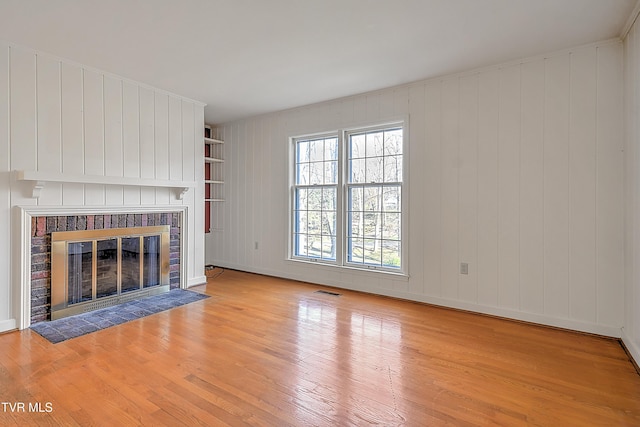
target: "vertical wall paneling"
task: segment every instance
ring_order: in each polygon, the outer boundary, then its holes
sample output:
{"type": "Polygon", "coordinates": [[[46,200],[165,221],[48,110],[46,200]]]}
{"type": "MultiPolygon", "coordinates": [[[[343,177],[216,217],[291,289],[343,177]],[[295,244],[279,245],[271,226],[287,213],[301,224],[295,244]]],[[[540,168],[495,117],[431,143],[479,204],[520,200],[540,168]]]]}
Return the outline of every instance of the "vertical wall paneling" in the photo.
{"type": "MultiPolygon", "coordinates": [[[[379,92],[366,96],[366,107],[367,105],[366,114],[366,121],[370,122],[371,121],[377,121],[380,116],[380,106],[382,102],[383,95],[379,92]]],[[[386,91],[383,93],[387,93],[390,91],[386,91]]]]}
{"type": "Polygon", "coordinates": [[[169,179],[169,150],[168,146],[169,142],[168,134],[169,130],[169,125],[168,121],[169,113],[169,98],[166,94],[155,93],[154,100],[155,104],[154,113],[154,138],[155,148],[154,152],[155,156],[155,178],[160,179],[169,179]]]}
{"type": "MultiPolygon", "coordinates": [[[[271,192],[268,188],[269,182],[268,175],[270,162],[265,162],[266,155],[273,142],[271,135],[271,130],[268,125],[269,121],[262,119],[259,123],[256,136],[265,135],[265,144],[258,144],[254,156],[254,164],[258,178],[257,178],[261,185],[257,195],[256,204],[256,211],[261,212],[265,211],[264,207],[270,203],[269,196],[271,192]]],[[[262,266],[265,262],[264,259],[269,247],[265,232],[269,227],[267,215],[259,215],[255,222],[253,234],[255,240],[258,244],[258,248],[254,250],[254,256],[255,262],[262,266]]],[[[223,224],[223,218],[219,217],[214,219],[213,223],[216,230],[222,230],[223,224]]],[[[221,210],[217,209],[213,212],[218,212],[221,210]]]]}
{"type": "Polygon", "coordinates": [[[629,155],[631,156],[628,179],[630,183],[628,190],[633,190],[625,195],[631,206],[630,224],[632,229],[626,231],[631,234],[631,244],[633,248],[631,262],[626,265],[629,270],[630,280],[626,289],[625,298],[629,296],[631,300],[627,314],[629,319],[625,323],[625,328],[629,330],[629,334],[635,347],[635,361],[640,360],[640,270],[637,266],[636,258],[640,253],[640,214],[640,120],[636,120],[640,113],[638,106],[640,102],[640,80],[637,76],[640,71],[640,32],[637,21],[633,29],[633,49],[627,61],[631,63],[633,72],[629,74],[632,81],[626,91],[632,91],[630,95],[634,108],[629,111],[630,140],[629,155]]]}
{"type": "Polygon", "coordinates": [[[122,81],[105,75],[103,82],[104,82],[104,111],[105,133],[105,175],[119,177],[124,176],[123,130],[123,90],[122,81]]]}
{"type": "MultiPolygon", "coordinates": [[[[624,113],[625,125],[624,129],[625,135],[623,151],[624,155],[624,247],[624,317],[622,338],[630,352],[640,348],[634,341],[640,344],[640,340],[636,340],[635,329],[636,331],[635,312],[640,310],[640,304],[637,305],[638,309],[634,311],[635,301],[635,294],[640,287],[640,281],[635,281],[633,262],[636,257],[636,236],[639,231],[634,217],[637,190],[634,184],[635,166],[640,163],[635,163],[636,149],[634,145],[637,135],[635,131],[637,124],[634,118],[637,113],[635,106],[635,88],[639,80],[633,78],[636,68],[634,63],[635,41],[636,28],[632,26],[623,43],[624,75],[624,113]]],[[[604,288],[598,279],[598,293],[604,288]]]]}
{"type": "Polygon", "coordinates": [[[596,261],[597,281],[597,322],[609,325],[619,325],[622,321],[621,301],[625,299],[623,286],[624,280],[623,250],[624,246],[624,225],[623,212],[618,208],[624,204],[623,187],[619,184],[623,179],[623,110],[621,105],[623,73],[621,55],[621,47],[617,45],[607,45],[598,48],[597,97],[598,101],[597,114],[596,171],[597,169],[596,190],[597,211],[596,216],[597,237],[596,261]]]}
{"type": "MultiPolygon", "coordinates": [[[[622,337],[625,345],[633,356],[636,362],[640,362],[640,270],[637,261],[640,250],[640,199],[639,195],[640,185],[640,110],[640,49],[638,25],[637,20],[624,39],[624,84],[625,106],[624,185],[625,222],[624,227],[624,322],[622,337]]],[[[616,261],[612,256],[607,263],[603,263],[605,247],[612,244],[603,242],[607,228],[602,222],[607,220],[602,217],[607,214],[608,207],[599,207],[597,212],[598,234],[598,290],[598,319],[605,319],[608,306],[600,303],[600,295],[607,291],[604,279],[609,269],[613,267],[612,261],[616,261]],[[608,263],[612,267],[605,267],[608,263]]],[[[606,131],[601,124],[598,130],[597,149],[598,162],[597,199],[599,203],[610,196],[602,192],[611,176],[604,180],[602,174],[608,162],[602,162],[603,159],[612,157],[601,154],[606,148],[606,131]]],[[[604,61],[612,52],[599,51],[599,67],[604,66],[604,61]]],[[[600,78],[607,74],[598,73],[598,84],[601,85],[600,78]]],[[[606,112],[599,109],[598,116],[606,112]]]]}
{"type": "Polygon", "coordinates": [[[10,127],[12,145],[11,156],[11,168],[15,170],[36,170],[38,165],[37,148],[37,139],[36,82],[36,56],[33,52],[10,48],[10,114],[12,118],[21,118],[13,121],[10,127]]]}
{"type": "MultiPolygon", "coordinates": [[[[105,148],[105,176],[111,176],[120,177],[124,176],[123,117],[123,85],[121,80],[108,76],[104,76],[103,82],[104,88],[104,116],[105,136],[104,140],[105,148]]],[[[119,186],[106,186],[105,190],[106,194],[106,205],[123,204],[124,198],[123,188],[119,186]]]]}
{"type": "Polygon", "coordinates": [[[519,309],[520,226],[519,221],[519,196],[520,140],[521,98],[520,65],[500,69],[499,98],[498,161],[498,306],[516,310],[519,309]]]}
{"type": "Polygon", "coordinates": [[[546,59],[544,158],[544,204],[545,278],[545,313],[555,317],[568,317],[569,305],[569,284],[568,211],[569,190],[568,186],[569,138],[569,114],[570,58],[566,55],[546,59]]]}
{"type": "MultiPolygon", "coordinates": [[[[61,152],[61,88],[60,61],[44,55],[36,55],[37,134],[37,157],[38,163],[37,167],[39,171],[59,173],[62,165],[61,152]]],[[[39,204],[50,205],[60,204],[62,198],[62,185],[58,183],[51,183],[39,200],[39,204]]]]}
{"type": "Polygon", "coordinates": [[[156,148],[155,147],[155,124],[154,109],[155,103],[154,94],[151,90],[144,88],[139,88],[139,118],[140,122],[139,139],[140,174],[141,178],[155,178],[156,174],[155,169],[156,148]]]}
{"type": "Polygon", "coordinates": [[[232,218],[231,211],[231,197],[232,191],[231,187],[233,180],[230,171],[233,165],[232,156],[230,152],[233,144],[237,144],[235,136],[232,132],[232,125],[224,125],[219,136],[225,141],[224,148],[225,164],[224,162],[225,194],[225,201],[220,208],[223,210],[225,218],[224,227],[224,232],[221,231],[220,234],[216,234],[216,240],[221,243],[217,247],[218,251],[213,253],[208,253],[207,261],[211,262],[214,260],[223,260],[229,264],[229,251],[221,250],[224,248],[231,248],[232,243],[231,238],[231,233],[227,232],[231,227],[232,218]]]}
{"type": "MultiPolygon", "coordinates": [[[[241,243],[242,247],[242,256],[243,262],[253,263],[254,244],[257,213],[260,209],[256,209],[255,199],[261,190],[260,185],[247,186],[245,196],[245,210],[247,217],[246,223],[247,229],[244,242],[241,243]]],[[[250,148],[247,154],[245,166],[245,178],[247,182],[255,182],[259,183],[255,168],[256,160],[256,152],[258,149],[258,145],[256,142],[256,129],[257,121],[252,121],[247,125],[246,141],[250,141],[250,148]]]]}
{"type": "MultiPolygon", "coordinates": [[[[7,241],[11,235],[10,187],[11,178],[9,134],[9,47],[0,41],[0,235],[5,236],[3,240],[7,241]]],[[[12,283],[10,263],[11,255],[9,245],[0,245],[0,284],[5,283],[5,286],[0,285],[0,323],[11,318],[13,298],[11,287],[7,284],[12,283]]]]}
{"type": "Polygon", "coordinates": [[[181,155],[182,165],[182,175],[180,179],[187,181],[195,181],[195,172],[196,166],[195,159],[199,159],[204,157],[204,144],[200,142],[202,136],[195,125],[195,112],[193,104],[182,100],[181,109],[181,128],[183,141],[196,141],[195,145],[189,144],[182,144],[182,151],[181,155]]]}
{"type": "Polygon", "coordinates": [[[194,243],[190,246],[194,250],[187,259],[189,263],[190,272],[188,277],[194,278],[201,283],[201,279],[204,275],[205,244],[204,229],[204,164],[200,155],[204,151],[203,143],[204,121],[204,106],[196,106],[194,113],[195,118],[193,131],[194,139],[184,143],[192,145],[194,153],[198,154],[194,177],[197,184],[194,192],[193,208],[188,212],[193,212],[193,218],[189,220],[190,228],[189,235],[194,243]]]}
{"type": "MultiPolygon", "coordinates": [[[[61,118],[62,172],[66,174],[84,174],[84,146],[83,142],[84,132],[83,109],[83,72],[79,66],[61,62],[61,118]]],[[[84,205],[84,188],[82,184],[64,184],[63,189],[63,198],[62,203],[68,205],[84,205]]]]}
{"type": "Polygon", "coordinates": [[[183,175],[182,169],[183,165],[181,140],[182,138],[182,101],[175,97],[169,97],[169,104],[168,142],[169,152],[169,178],[172,180],[181,180],[183,175]]]}
{"type": "Polygon", "coordinates": [[[478,215],[477,219],[478,225],[478,303],[484,306],[498,306],[498,147],[499,99],[500,75],[498,70],[492,70],[479,75],[479,113],[478,136],[478,215]]]}
{"type": "Polygon", "coordinates": [[[128,82],[122,82],[122,90],[123,144],[123,176],[128,177],[140,177],[140,108],[138,86],[128,82]]]}
{"type": "MultiPolygon", "coordinates": [[[[441,161],[442,155],[441,138],[442,130],[441,126],[442,108],[442,87],[439,81],[430,83],[425,86],[425,115],[423,119],[425,124],[425,150],[424,167],[411,170],[425,170],[424,190],[425,210],[417,215],[423,221],[424,233],[424,252],[423,257],[424,267],[425,293],[438,296],[442,295],[442,282],[441,227],[442,220],[441,199],[442,190],[441,179],[443,166],[441,161]]],[[[416,121],[421,118],[413,116],[416,121]]]]}
{"type": "MultiPolygon", "coordinates": [[[[155,178],[165,180],[169,178],[169,95],[156,92],[154,97],[155,101],[154,115],[155,157],[155,178]]],[[[156,203],[167,204],[170,202],[170,194],[168,190],[163,188],[156,188],[156,203]]]]}
{"type": "Polygon", "coordinates": [[[233,205],[235,216],[239,224],[244,224],[236,235],[234,244],[235,250],[233,254],[235,263],[241,264],[243,255],[246,248],[245,244],[247,232],[247,224],[246,219],[247,215],[246,204],[247,191],[246,168],[246,158],[250,153],[251,148],[248,144],[247,135],[247,121],[244,121],[239,124],[237,132],[238,137],[245,149],[241,151],[239,146],[234,145],[232,155],[236,167],[232,172],[235,190],[234,194],[233,205]]]}
{"type": "Polygon", "coordinates": [[[442,110],[441,159],[442,166],[441,197],[441,232],[440,249],[442,254],[441,262],[442,296],[449,299],[458,299],[458,277],[459,273],[458,238],[459,188],[458,177],[460,164],[459,153],[459,102],[460,98],[459,77],[442,80],[442,97],[441,106],[442,110]]]}
{"type": "MultiPolygon", "coordinates": [[[[104,84],[103,75],[91,70],[83,69],[83,81],[84,133],[83,137],[84,145],[84,161],[86,173],[94,175],[104,175],[105,169],[105,151],[104,138],[105,134],[104,123],[104,84]]],[[[85,203],[88,205],[105,205],[105,189],[103,185],[85,185],[85,203]]]]}
{"type": "Polygon", "coordinates": [[[597,102],[596,93],[596,49],[581,49],[571,53],[571,73],[569,133],[569,162],[568,166],[569,182],[569,287],[570,318],[591,322],[596,322],[596,214],[595,210],[596,184],[596,106],[597,102]]]}
{"type": "MultiPolygon", "coordinates": [[[[156,177],[155,130],[155,119],[154,115],[155,107],[155,101],[154,92],[146,88],[139,87],[139,110],[140,126],[139,133],[140,165],[140,177],[145,178],[152,179],[156,177]]],[[[142,204],[156,204],[155,190],[151,188],[140,188],[142,204]]]]}
{"type": "Polygon", "coordinates": [[[37,58],[37,113],[38,117],[37,124],[37,154],[38,163],[37,167],[38,171],[55,172],[61,172],[61,111],[60,62],[46,56],[40,55],[37,58]]]}
{"type": "Polygon", "coordinates": [[[459,135],[459,152],[458,231],[458,248],[459,252],[458,259],[459,263],[467,263],[469,267],[468,274],[459,274],[459,298],[464,301],[477,302],[477,235],[478,231],[477,216],[477,185],[478,121],[478,78],[477,73],[460,79],[460,112],[459,135]]]}
{"type": "MultiPolygon", "coordinates": [[[[140,177],[140,109],[138,88],[135,84],[124,81],[122,84],[122,133],[123,151],[122,155],[123,169],[123,176],[128,177],[140,177]]],[[[141,202],[140,193],[140,189],[135,187],[124,187],[123,192],[124,205],[139,205],[141,202]]]]}
{"type": "Polygon", "coordinates": [[[522,311],[530,313],[544,313],[544,224],[543,203],[544,199],[543,154],[545,61],[532,61],[521,64],[521,104],[520,179],[519,199],[520,227],[520,300],[519,304],[522,311]]]}
{"type": "MultiPolygon", "coordinates": [[[[417,294],[425,293],[424,287],[426,282],[424,259],[421,255],[425,253],[427,241],[424,237],[426,207],[424,201],[425,186],[421,185],[412,185],[409,181],[409,211],[424,213],[421,215],[409,216],[409,230],[415,230],[414,234],[409,236],[409,254],[405,259],[409,264],[409,271],[414,279],[410,284],[410,291],[417,294]]],[[[408,100],[412,114],[409,118],[409,133],[405,137],[405,144],[411,144],[411,155],[405,161],[409,163],[409,170],[425,168],[426,155],[425,102],[425,88],[423,84],[410,86],[408,100]]]]}

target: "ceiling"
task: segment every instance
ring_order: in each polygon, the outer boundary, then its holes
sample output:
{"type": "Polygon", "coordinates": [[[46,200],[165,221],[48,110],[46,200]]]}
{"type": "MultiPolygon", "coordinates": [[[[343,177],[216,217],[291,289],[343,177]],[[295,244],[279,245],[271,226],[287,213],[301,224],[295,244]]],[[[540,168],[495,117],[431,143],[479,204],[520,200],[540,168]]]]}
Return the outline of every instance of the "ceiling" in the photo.
{"type": "Polygon", "coordinates": [[[247,117],[508,61],[620,36],[634,9],[635,0],[218,0],[0,0],[0,40],[31,48],[125,77],[206,103],[205,118],[207,123],[216,124],[247,117]]]}

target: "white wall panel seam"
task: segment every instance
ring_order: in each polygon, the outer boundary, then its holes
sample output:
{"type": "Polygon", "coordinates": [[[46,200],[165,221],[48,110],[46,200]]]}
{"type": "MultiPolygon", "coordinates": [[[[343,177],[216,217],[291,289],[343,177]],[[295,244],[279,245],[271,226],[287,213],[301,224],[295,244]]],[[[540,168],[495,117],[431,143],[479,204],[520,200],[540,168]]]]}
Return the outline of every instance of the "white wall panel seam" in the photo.
{"type": "Polygon", "coordinates": [[[595,322],[598,323],[600,319],[599,308],[599,296],[600,292],[599,279],[599,261],[598,256],[599,228],[598,201],[599,191],[598,180],[599,176],[598,147],[600,143],[598,130],[599,120],[597,107],[599,103],[600,88],[599,87],[600,82],[599,78],[600,64],[600,48],[596,46],[595,51],[596,62],[595,60],[595,81],[596,86],[595,91],[596,119],[594,124],[595,128],[595,160],[594,183],[594,203],[595,231],[594,236],[595,240],[596,256],[594,268],[595,274],[595,322]]]}
{"type": "Polygon", "coordinates": [[[545,158],[546,134],[546,118],[547,102],[548,102],[546,94],[547,90],[547,74],[548,62],[546,58],[543,61],[543,86],[542,88],[543,92],[541,120],[542,118],[541,142],[542,194],[542,208],[541,212],[542,218],[542,248],[543,252],[542,261],[542,281],[541,285],[542,291],[542,314],[547,314],[546,293],[546,280],[547,276],[546,265],[546,257],[543,255],[547,244],[545,230],[546,226],[545,222],[546,202],[546,183],[544,171],[546,170],[545,158]]]}
{"type": "Polygon", "coordinates": [[[500,142],[501,138],[500,136],[502,124],[502,105],[503,82],[502,75],[503,67],[499,67],[497,71],[498,73],[497,93],[496,95],[498,100],[496,121],[497,119],[496,128],[497,129],[496,136],[496,173],[497,177],[495,182],[496,186],[496,212],[497,216],[496,243],[496,281],[497,279],[495,306],[499,307],[501,306],[500,299],[500,291],[501,285],[500,281],[501,255],[501,247],[500,236],[501,232],[500,207],[501,198],[500,185],[500,170],[501,165],[500,158],[500,142]]]}
{"type": "MultiPolygon", "coordinates": [[[[8,151],[7,153],[8,157],[8,169],[9,171],[14,169],[12,162],[12,142],[11,138],[12,118],[11,106],[12,102],[12,92],[11,88],[12,68],[12,47],[9,45],[7,49],[7,92],[8,96],[7,103],[7,129],[8,151]]],[[[9,195],[11,199],[11,194],[9,194],[9,195]]]]}
{"type": "MultiPolygon", "coordinates": [[[[34,101],[35,115],[34,129],[35,135],[35,160],[36,170],[40,170],[39,147],[40,143],[39,134],[39,129],[38,125],[39,121],[39,113],[38,96],[39,92],[38,77],[38,56],[36,53],[34,56],[35,63],[34,82],[35,89],[34,92],[35,97],[34,101]]],[[[36,199],[36,204],[40,204],[40,200],[36,199]]]]}
{"type": "MultiPolygon", "coordinates": [[[[81,95],[82,117],[82,128],[81,132],[82,136],[82,145],[81,143],[82,151],[82,160],[83,158],[82,167],[82,173],[86,173],[86,162],[84,161],[86,149],[85,150],[86,132],[86,126],[85,103],[85,71],[83,67],[81,70],[81,95]]],[[[86,204],[86,193],[87,192],[83,191],[83,204],[86,204]]]]}
{"type": "Polygon", "coordinates": [[[569,94],[568,111],[568,124],[567,147],[567,163],[566,167],[567,173],[567,186],[568,190],[566,199],[568,216],[567,217],[567,256],[568,260],[567,265],[567,317],[573,319],[571,299],[571,291],[573,286],[572,273],[572,259],[571,238],[572,216],[573,210],[571,204],[573,191],[571,175],[572,152],[571,148],[572,144],[572,130],[571,132],[573,107],[572,98],[574,87],[573,74],[574,64],[574,52],[569,52],[569,86],[568,90],[569,94]]]}
{"type": "Polygon", "coordinates": [[[518,296],[517,300],[518,304],[518,311],[522,311],[522,289],[521,291],[522,282],[522,213],[521,209],[522,205],[522,154],[523,132],[523,88],[522,67],[522,63],[518,64],[519,76],[519,136],[518,134],[519,140],[517,145],[518,149],[518,172],[517,170],[518,182],[517,188],[518,194],[518,201],[517,205],[518,209],[518,262],[517,264],[518,272],[517,276],[518,280],[517,286],[518,296]]]}
{"type": "MultiPolygon", "coordinates": [[[[63,97],[64,95],[63,90],[62,75],[63,71],[62,62],[58,60],[59,87],[60,101],[59,134],[59,144],[58,149],[60,153],[58,170],[63,173],[63,160],[64,156],[62,155],[63,151],[63,135],[64,137],[63,128],[63,97]]],[[[61,188],[61,195],[60,193],[61,200],[64,200],[63,194],[64,190],[64,184],[61,188]]]]}

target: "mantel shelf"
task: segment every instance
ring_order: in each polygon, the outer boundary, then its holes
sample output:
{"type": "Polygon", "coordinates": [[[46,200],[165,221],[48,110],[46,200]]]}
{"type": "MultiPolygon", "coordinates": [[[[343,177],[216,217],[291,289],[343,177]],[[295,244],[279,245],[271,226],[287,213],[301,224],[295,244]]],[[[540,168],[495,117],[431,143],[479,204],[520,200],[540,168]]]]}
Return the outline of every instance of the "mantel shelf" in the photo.
{"type": "Polygon", "coordinates": [[[86,184],[111,185],[144,187],[165,188],[171,188],[177,190],[177,198],[182,199],[185,193],[191,188],[196,188],[196,181],[190,181],[160,180],[145,178],[122,177],[94,175],[68,174],[28,170],[15,170],[16,180],[33,182],[33,187],[32,198],[39,198],[42,190],[48,182],[86,184]]]}

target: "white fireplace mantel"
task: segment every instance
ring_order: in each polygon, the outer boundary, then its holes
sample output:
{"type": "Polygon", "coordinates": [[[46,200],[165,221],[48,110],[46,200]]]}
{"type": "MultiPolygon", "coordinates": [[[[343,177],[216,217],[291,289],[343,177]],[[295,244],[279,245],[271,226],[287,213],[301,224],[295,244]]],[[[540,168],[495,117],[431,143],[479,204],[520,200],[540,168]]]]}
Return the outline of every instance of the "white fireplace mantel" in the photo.
{"type": "Polygon", "coordinates": [[[65,183],[88,184],[111,185],[166,188],[173,188],[176,192],[176,197],[181,200],[189,189],[196,187],[196,181],[159,180],[146,178],[123,177],[95,175],[73,174],[59,173],[28,170],[16,170],[15,173],[16,180],[31,182],[33,186],[32,193],[32,198],[39,198],[43,188],[50,182],[65,183]]]}

